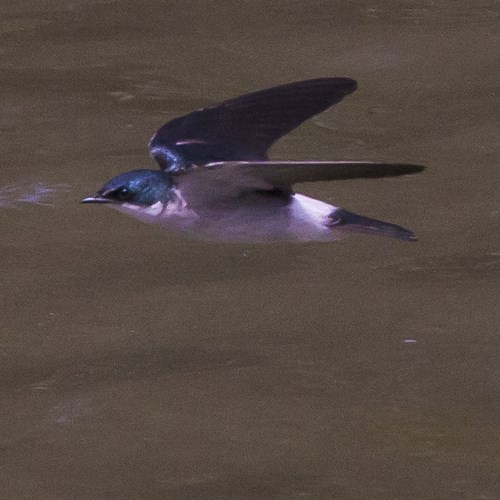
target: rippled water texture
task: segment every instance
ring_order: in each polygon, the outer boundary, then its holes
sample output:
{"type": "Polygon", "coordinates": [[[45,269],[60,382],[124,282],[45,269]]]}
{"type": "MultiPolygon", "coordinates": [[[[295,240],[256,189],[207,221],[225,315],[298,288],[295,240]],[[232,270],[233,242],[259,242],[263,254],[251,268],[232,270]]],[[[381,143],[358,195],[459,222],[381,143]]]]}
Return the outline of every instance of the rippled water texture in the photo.
{"type": "Polygon", "coordinates": [[[497,499],[500,491],[499,250],[499,6],[497,1],[240,1],[28,1],[0,3],[0,140],[1,422],[0,498],[182,498],[497,499]],[[300,185],[300,191],[354,211],[411,228],[420,238],[415,244],[359,236],[331,244],[260,246],[198,243],[141,223],[103,207],[79,205],[78,201],[120,171],[152,167],[146,145],[157,126],[178,115],[257,88],[317,76],[349,76],[360,82],[357,92],[281,141],[272,151],[273,158],[366,159],[421,163],[429,167],[423,174],[406,178],[300,185]]]}
{"type": "Polygon", "coordinates": [[[42,183],[26,184],[16,184],[0,186],[0,207],[10,207],[8,208],[18,207],[24,203],[31,203],[39,205],[52,205],[57,202],[60,194],[69,191],[69,186],[64,184],[54,185],[47,185],[42,183]]]}

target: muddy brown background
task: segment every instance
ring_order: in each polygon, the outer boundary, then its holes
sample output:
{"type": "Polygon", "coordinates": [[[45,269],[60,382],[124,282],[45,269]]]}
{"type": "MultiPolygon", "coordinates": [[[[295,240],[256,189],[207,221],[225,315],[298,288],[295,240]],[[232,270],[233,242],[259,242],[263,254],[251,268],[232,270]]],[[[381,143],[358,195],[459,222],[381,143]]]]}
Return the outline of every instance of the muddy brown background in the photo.
{"type": "Polygon", "coordinates": [[[34,204],[0,208],[1,346],[0,497],[5,498],[181,498],[500,499],[500,442],[499,229],[500,7],[497,1],[204,1],[91,1],[33,0],[0,4],[0,186],[42,182],[65,186],[48,207],[34,204]],[[363,159],[416,162],[429,166],[423,174],[407,178],[303,185],[302,192],[353,210],[412,228],[421,239],[416,245],[364,236],[330,244],[264,246],[203,244],[147,226],[108,209],[78,205],[78,200],[118,172],[151,166],[146,147],[149,137],[163,122],[195,108],[262,87],[319,76],[349,76],[359,81],[359,90],[341,104],[310,121],[274,147],[274,158],[363,159]]]}

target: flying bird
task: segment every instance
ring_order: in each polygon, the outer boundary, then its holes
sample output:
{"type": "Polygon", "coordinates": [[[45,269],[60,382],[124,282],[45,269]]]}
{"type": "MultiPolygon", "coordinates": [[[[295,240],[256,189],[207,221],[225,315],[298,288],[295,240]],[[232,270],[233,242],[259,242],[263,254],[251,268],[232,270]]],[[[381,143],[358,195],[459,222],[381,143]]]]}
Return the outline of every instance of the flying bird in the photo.
{"type": "Polygon", "coordinates": [[[146,222],[159,224],[205,240],[235,242],[301,241],[333,241],[350,232],[367,233],[411,241],[416,239],[411,231],[394,224],[362,216],[347,210],[295,192],[294,185],[304,182],[397,176],[421,172],[425,167],[413,164],[366,161],[273,161],[268,158],[268,151],[273,143],[313,116],[326,110],[356,90],[357,82],[349,78],[335,77],[294,82],[246,94],[174,119],[163,125],[150,139],[149,152],[159,165],[160,170],[134,170],[117,176],[106,183],[92,196],[84,198],[81,203],[103,203],[146,222]]]}

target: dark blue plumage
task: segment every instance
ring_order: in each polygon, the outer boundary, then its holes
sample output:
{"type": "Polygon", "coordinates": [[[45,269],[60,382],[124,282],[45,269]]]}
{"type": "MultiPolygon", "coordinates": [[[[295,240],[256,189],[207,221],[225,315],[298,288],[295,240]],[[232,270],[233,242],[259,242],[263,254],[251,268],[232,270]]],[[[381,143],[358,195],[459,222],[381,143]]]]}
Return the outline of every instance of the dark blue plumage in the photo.
{"type": "Polygon", "coordinates": [[[122,203],[126,202],[144,206],[152,205],[158,201],[169,202],[175,198],[173,187],[174,186],[172,178],[169,174],[163,171],[153,170],[134,170],[115,177],[106,183],[95,195],[96,201],[115,203],[122,203]]]}

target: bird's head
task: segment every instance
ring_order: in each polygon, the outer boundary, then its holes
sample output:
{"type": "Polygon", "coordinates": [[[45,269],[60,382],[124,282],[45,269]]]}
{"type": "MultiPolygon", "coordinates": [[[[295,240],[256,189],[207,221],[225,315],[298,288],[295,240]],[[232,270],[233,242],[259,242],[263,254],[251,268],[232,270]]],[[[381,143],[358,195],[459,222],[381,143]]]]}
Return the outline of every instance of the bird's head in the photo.
{"type": "Polygon", "coordinates": [[[115,177],[102,186],[93,196],[87,197],[81,200],[82,203],[101,203],[112,204],[121,206],[125,205],[145,208],[153,206],[159,202],[167,204],[175,199],[175,187],[171,178],[167,173],[157,170],[134,170],[115,177]]]}

